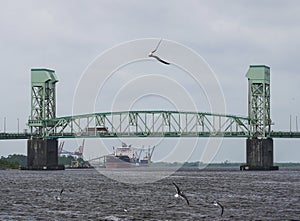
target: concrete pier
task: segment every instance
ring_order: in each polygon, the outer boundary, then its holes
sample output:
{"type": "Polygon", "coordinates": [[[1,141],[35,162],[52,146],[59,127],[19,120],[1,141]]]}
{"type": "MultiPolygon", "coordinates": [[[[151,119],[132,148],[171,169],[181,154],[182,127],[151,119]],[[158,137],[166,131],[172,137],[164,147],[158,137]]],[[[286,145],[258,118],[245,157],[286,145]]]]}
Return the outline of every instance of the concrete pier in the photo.
{"type": "Polygon", "coordinates": [[[64,165],[58,165],[58,143],[57,139],[50,139],[35,138],[28,140],[27,147],[27,168],[23,168],[23,169],[34,170],[60,170],[64,169],[64,165]]]}
{"type": "Polygon", "coordinates": [[[246,148],[246,158],[247,163],[245,165],[241,165],[240,169],[243,170],[278,170],[278,166],[274,166],[273,163],[274,162],[273,157],[274,153],[273,152],[273,139],[271,138],[249,138],[247,139],[246,148]]]}

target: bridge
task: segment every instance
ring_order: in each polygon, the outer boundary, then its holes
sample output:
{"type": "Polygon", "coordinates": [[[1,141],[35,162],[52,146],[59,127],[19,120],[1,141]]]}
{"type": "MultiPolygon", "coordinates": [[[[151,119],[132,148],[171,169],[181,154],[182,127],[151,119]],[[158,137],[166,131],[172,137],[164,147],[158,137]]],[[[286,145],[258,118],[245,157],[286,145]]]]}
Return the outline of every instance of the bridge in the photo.
{"type": "Polygon", "coordinates": [[[273,166],[273,138],[300,138],[300,132],[272,131],[271,128],[272,122],[270,116],[270,67],[263,65],[251,65],[246,75],[248,79],[248,116],[244,117],[240,116],[200,112],[189,112],[156,110],[134,111],[95,113],[81,115],[60,117],[56,117],[56,90],[55,86],[58,81],[54,70],[46,69],[31,69],[31,113],[28,125],[30,129],[28,133],[0,133],[0,139],[28,139],[28,169],[62,169],[58,164],[58,138],[92,138],[141,137],[220,137],[240,138],[243,137],[247,139],[247,163],[240,168],[252,170],[270,170],[279,168],[273,166]]]}
{"type": "MultiPolygon", "coordinates": [[[[217,114],[198,112],[189,112],[148,110],[146,111],[131,111],[117,112],[95,113],[82,115],[61,117],[43,121],[29,120],[28,123],[37,126],[44,126],[46,128],[41,136],[45,139],[64,138],[95,138],[134,137],[230,137],[235,138],[244,137],[248,138],[254,136],[249,123],[252,118],[238,116],[217,114]],[[48,128],[47,125],[53,125],[48,128]]],[[[0,133],[0,139],[28,139],[40,135],[36,132],[34,133],[0,133]]],[[[270,138],[300,138],[300,132],[294,132],[272,131],[266,136],[270,138]]]]}

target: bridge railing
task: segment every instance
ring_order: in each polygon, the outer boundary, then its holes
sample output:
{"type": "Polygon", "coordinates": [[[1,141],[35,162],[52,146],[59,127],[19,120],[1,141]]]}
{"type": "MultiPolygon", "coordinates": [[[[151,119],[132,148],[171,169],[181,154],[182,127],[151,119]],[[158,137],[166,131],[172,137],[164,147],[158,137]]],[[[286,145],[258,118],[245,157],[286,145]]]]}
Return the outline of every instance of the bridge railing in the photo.
{"type": "Polygon", "coordinates": [[[4,140],[7,139],[5,140],[16,139],[29,139],[31,138],[31,134],[27,133],[0,133],[0,139],[4,140]]]}
{"type": "Polygon", "coordinates": [[[270,136],[272,138],[300,138],[300,132],[296,131],[271,131],[270,136]]]}

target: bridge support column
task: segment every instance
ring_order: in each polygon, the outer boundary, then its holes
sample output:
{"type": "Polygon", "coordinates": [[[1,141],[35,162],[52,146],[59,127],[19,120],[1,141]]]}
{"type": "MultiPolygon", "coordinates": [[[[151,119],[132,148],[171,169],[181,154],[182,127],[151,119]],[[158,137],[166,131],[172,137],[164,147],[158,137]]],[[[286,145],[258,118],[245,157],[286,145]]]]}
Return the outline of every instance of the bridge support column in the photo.
{"type": "Polygon", "coordinates": [[[278,170],[278,166],[273,166],[273,139],[271,138],[248,138],[247,140],[246,147],[247,151],[246,156],[246,161],[247,161],[246,165],[242,165],[240,169],[243,170],[278,170]]]}
{"type": "Polygon", "coordinates": [[[58,140],[56,139],[50,139],[34,138],[29,140],[28,139],[27,148],[27,168],[25,169],[34,170],[57,170],[64,169],[64,165],[58,165],[58,140]]]}

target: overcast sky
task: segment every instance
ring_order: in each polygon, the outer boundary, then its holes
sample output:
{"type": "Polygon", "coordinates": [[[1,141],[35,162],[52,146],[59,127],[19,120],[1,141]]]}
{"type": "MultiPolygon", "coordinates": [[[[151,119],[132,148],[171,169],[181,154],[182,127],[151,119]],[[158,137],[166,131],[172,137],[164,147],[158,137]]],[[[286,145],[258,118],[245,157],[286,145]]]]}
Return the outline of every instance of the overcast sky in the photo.
{"type": "MultiPolygon", "coordinates": [[[[299,59],[300,39],[300,1],[260,1],[148,1],[139,0],[133,1],[94,1],[90,0],[60,1],[29,0],[25,1],[0,0],[0,57],[1,61],[0,68],[1,79],[0,88],[1,103],[0,122],[0,131],[4,131],[4,118],[6,118],[6,132],[17,131],[19,118],[20,130],[24,129],[30,113],[30,69],[34,67],[45,67],[55,70],[59,80],[57,87],[57,116],[72,115],[73,96],[82,75],[90,63],[105,51],[123,42],[144,38],[162,38],[177,42],[193,50],[205,59],[216,75],[224,93],[227,114],[247,116],[247,80],[245,76],[250,64],[264,64],[271,67],[271,117],[275,124],[272,130],[290,130],[289,118],[292,114],[292,130],[296,128],[296,116],[300,119],[300,92],[299,59]]],[[[214,161],[219,162],[227,160],[235,162],[245,161],[245,139],[233,139],[224,139],[214,161]]],[[[300,162],[300,142],[296,139],[275,139],[275,162],[300,162]]],[[[26,154],[26,141],[0,141],[0,156],[16,153],[26,154]]],[[[77,145],[74,140],[66,140],[66,148],[73,149],[77,145]]],[[[189,160],[200,159],[196,157],[189,160]]]]}

